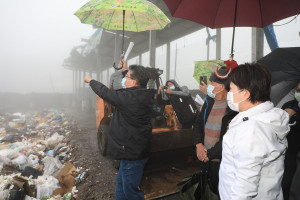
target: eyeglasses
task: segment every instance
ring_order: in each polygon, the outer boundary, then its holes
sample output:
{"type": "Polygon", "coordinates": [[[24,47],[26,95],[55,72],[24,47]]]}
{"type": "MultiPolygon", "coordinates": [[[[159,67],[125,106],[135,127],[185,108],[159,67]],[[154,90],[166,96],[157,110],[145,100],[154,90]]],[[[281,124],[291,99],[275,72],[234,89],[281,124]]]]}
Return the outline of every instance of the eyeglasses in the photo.
{"type": "Polygon", "coordinates": [[[130,76],[126,75],[125,77],[131,80],[136,80],[130,77],[130,76]]]}

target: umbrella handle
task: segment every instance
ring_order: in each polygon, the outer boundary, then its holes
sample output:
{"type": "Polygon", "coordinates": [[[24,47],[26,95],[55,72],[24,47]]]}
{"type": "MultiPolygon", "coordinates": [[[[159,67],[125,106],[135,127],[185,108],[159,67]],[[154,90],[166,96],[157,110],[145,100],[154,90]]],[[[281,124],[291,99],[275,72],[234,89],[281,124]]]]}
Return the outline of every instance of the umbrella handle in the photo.
{"type": "Polygon", "coordinates": [[[121,66],[122,67],[117,67],[114,61],[113,66],[116,70],[119,70],[123,68],[123,62],[121,66]]]}
{"type": "MultiPolygon", "coordinates": [[[[119,70],[123,68],[123,61],[121,67],[117,67],[114,61],[113,66],[116,70],[119,70]]],[[[124,59],[124,51],[121,56],[122,59],[124,59]]]]}

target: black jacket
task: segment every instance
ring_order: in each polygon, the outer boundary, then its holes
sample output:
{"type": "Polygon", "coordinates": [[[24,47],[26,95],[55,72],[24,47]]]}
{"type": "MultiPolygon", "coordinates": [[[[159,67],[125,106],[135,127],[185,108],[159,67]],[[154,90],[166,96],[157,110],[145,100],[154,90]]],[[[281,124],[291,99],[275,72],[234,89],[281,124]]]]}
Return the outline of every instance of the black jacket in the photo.
{"type": "Polygon", "coordinates": [[[296,122],[296,124],[292,126],[290,126],[290,131],[287,136],[288,144],[288,149],[286,153],[288,154],[292,154],[295,156],[297,155],[300,150],[300,109],[298,105],[298,101],[297,100],[293,100],[284,104],[282,107],[283,110],[287,108],[289,108],[295,111],[297,113],[291,117],[289,123],[294,124],[292,123],[296,122]]]}
{"type": "MultiPolygon", "coordinates": [[[[204,144],[205,129],[205,125],[208,117],[214,104],[215,100],[212,98],[208,96],[206,96],[206,100],[202,107],[201,111],[197,112],[193,130],[194,136],[194,142],[195,146],[196,144],[200,143],[204,144]]],[[[207,157],[211,160],[217,158],[217,159],[221,159],[222,155],[222,141],[223,137],[227,131],[229,123],[238,113],[239,112],[232,111],[228,106],[226,113],[222,119],[221,129],[220,134],[220,140],[216,143],[214,147],[208,149],[207,153],[207,157]]]]}
{"type": "Polygon", "coordinates": [[[150,90],[140,87],[136,87],[117,90],[111,90],[101,83],[94,80],[92,80],[89,85],[97,95],[115,107],[114,113],[110,123],[108,138],[108,154],[118,160],[131,160],[142,159],[148,157],[150,152],[150,145],[152,130],[151,120],[153,101],[155,90],[150,90]]]}

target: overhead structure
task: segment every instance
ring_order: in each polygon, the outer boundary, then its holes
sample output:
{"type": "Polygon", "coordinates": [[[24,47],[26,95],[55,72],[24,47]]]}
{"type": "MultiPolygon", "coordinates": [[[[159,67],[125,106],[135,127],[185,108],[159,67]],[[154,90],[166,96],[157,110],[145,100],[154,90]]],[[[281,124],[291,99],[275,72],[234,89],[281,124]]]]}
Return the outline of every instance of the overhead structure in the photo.
{"type": "Polygon", "coordinates": [[[164,0],[173,16],[175,17],[187,19],[201,24],[211,28],[216,28],[233,27],[232,43],[231,52],[231,56],[233,59],[233,54],[235,31],[235,27],[257,27],[262,28],[275,22],[300,13],[300,1],[294,0],[274,0],[270,1],[264,0],[212,0],[208,1],[204,0],[164,0]]]}

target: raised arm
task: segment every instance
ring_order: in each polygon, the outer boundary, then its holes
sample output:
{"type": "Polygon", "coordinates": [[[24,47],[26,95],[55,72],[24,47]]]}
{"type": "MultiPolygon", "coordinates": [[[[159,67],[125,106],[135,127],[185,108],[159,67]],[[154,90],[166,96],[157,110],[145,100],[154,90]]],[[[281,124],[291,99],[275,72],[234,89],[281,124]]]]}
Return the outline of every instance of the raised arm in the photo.
{"type": "Polygon", "coordinates": [[[87,75],[84,80],[85,83],[89,83],[90,86],[95,93],[100,97],[111,104],[115,106],[120,105],[123,103],[122,98],[118,91],[112,90],[108,88],[103,84],[95,80],[93,80],[91,76],[87,75]]]}

